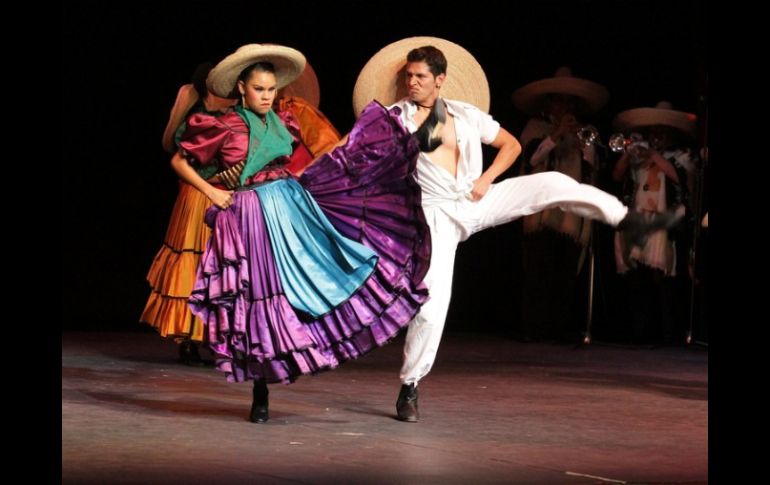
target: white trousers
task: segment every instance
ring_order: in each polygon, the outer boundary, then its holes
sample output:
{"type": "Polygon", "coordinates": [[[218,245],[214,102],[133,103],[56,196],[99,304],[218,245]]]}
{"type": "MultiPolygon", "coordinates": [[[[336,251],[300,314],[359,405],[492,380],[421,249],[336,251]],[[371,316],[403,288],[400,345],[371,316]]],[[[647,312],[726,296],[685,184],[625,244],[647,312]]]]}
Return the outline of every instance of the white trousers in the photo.
{"type": "Polygon", "coordinates": [[[430,371],[437,353],[450,301],[455,254],[458,243],[484,229],[512,221],[526,215],[556,207],[579,216],[599,220],[615,227],[625,216],[628,210],[617,198],[590,185],[578,183],[570,177],[558,172],[545,172],[532,175],[510,178],[491,186],[488,192],[480,201],[474,202],[466,199],[450,200],[442,203],[423,207],[427,222],[430,228],[432,241],[431,264],[424,280],[430,292],[430,297],[409,325],[405,342],[403,363],[400,374],[401,383],[414,385],[430,371]]]}

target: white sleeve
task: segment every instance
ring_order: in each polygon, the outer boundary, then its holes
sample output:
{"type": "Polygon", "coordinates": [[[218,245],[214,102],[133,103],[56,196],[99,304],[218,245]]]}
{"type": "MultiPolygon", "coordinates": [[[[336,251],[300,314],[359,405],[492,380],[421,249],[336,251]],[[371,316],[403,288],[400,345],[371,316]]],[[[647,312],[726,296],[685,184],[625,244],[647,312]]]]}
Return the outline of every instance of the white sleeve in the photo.
{"type": "Polygon", "coordinates": [[[480,135],[481,142],[485,144],[490,144],[494,141],[498,134],[500,129],[500,124],[488,114],[474,107],[474,116],[476,125],[480,135]]]}

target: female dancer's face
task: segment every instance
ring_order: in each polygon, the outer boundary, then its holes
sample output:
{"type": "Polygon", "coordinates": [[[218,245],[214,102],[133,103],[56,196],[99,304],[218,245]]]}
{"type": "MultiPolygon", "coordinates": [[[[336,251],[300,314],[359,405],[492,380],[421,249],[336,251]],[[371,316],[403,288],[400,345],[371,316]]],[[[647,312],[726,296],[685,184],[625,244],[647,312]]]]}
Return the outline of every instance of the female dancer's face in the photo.
{"type": "Polygon", "coordinates": [[[265,115],[271,108],[277,93],[276,82],[276,78],[274,74],[269,72],[254,70],[246,82],[239,81],[239,90],[243,96],[247,108],[260,115],[265,115]]]}

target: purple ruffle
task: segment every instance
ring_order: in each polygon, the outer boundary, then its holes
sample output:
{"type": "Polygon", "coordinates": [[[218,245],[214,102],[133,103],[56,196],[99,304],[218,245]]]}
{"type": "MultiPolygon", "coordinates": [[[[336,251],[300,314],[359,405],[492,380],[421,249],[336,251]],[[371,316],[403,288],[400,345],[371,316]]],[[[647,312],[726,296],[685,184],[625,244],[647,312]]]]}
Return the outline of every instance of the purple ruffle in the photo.
{"type": "Polygon", "coordinates": [[[365,283],[346,301],[322,317],[315,319],[292,308],[283,291],[257,193],[253,191],[236,192],[234,204],[224,212],[214,207],[207,212],[207,221],[213,228],[212,239],[201,260],[190,304],[192,311],[206,323],[208,344],[217,356],[217,364],[231,382],[262,378],[270,382],[291,382],[301,375],[332,368],[347,360],[356,358],[389,341],[412,319],[427,298],[427,290],[421,282],[428,266],[430,255],[429,231],[420,207],[420,189],[411,176],[416,164],[418,146],[396,118],[379,104],[371,103],[354,127],[347,144],[322,157],[306,170],[300,181],[316,200],[334,226],[344,235],[373,249],[379,257],[377,266],[365,283]]]}

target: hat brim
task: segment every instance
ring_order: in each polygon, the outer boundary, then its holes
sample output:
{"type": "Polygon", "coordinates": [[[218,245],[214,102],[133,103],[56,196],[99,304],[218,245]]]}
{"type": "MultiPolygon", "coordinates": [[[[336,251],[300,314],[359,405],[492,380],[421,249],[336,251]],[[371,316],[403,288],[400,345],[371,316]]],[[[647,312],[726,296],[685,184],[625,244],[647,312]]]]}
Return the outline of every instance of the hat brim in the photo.
{"type": "Polygon", "coordinates": [[[609,92],[605,87],[595,82],[579,78],[569,77],[555,77],[540,80],[530,83],[520,88],[513,93],[512,97],[514,105],[519,109],[529,114],[535,114],[542,109],[545,96],[549,94],[563,94],[577,97],[583,100],[589,113],[594,113],[600,110],[607,102],[609,98],[609,92]]]}
{"type": "Polygon", "coordinates": [[[623,131],[628,131],[638,128],[659,125],[669,126],[676,129],[689,136],[695,136],[697,116],[691,113],[659,108],[644,107],[627,110],[620,113],[613,119],[613,126],[616,130],[623,131]]]}
{"type": "Polygon", "coordinates": [[[390,105],[408,95],[405,78],[406,55],[414,48],[431,45],[441,50],[447,59],[447,75],[440,92],[442,97],[467,102],[477,107],[485,112],[489,112],[490,100],[489,85],[485,74],[481,66],[467,50],[457,44],[437,37],[422,36],[406,38],[388,45],[375,54],[362,69],[355,84],[353,95],[353,106],[354,112],[357,118],[366,105],[375,100],[386,106],[390,105]]]}
{"type": "Polygon", "coordinates": [[[310,63],[306,62],[305,68],[300,76],[295,80],[284,88],[283,93],[284,96],[291,96],[300,97],[318,109],[320,102],[320,88],[318,79],[316,74],[310,63]]]}
{"type": "Polygon", "coordinates": [[[207,85],[209,90],[216,95],[222,97],[232,97],[237,96],[236,89],[237,78],[246,67],[258,62],[270,62],[275,68],[275,73],[278,90],[285,87],[299,77],[305,68],[306,62],[304,55],[293,48],[277,45],[249,44],[241,47],[217,64],[210,72],[207,79],[207,85]]]}

